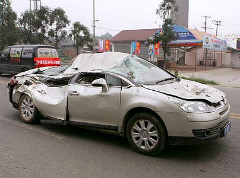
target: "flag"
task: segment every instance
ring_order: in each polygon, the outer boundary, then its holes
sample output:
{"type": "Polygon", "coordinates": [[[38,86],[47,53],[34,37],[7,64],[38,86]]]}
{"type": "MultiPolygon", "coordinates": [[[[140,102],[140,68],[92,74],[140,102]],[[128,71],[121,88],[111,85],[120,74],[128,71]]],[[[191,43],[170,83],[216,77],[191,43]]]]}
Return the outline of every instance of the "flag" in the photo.
{"type": "Polygon", "coordinates": [[[240,38],[238,38],[237,41],[237,47],[236,48],[240,50],[240,38]]]}
{"type": "Polygon", "coordinates": [[[135,54],[138,55],[140,55],[141,51],[141,43],[140,42],[136,42],[136,50],[135,54]]]}
{"type": "Polygon", "coordinates": [[[160,53],[160,43],[159,42],[155,44],[154,47],[154,53],[155,55],[159,55],[160,53]]]}
{"type": "Polygon", "coordinates": [[[148,50],[148,54],[151,55],[155,54],[154,53],[154,45],[150,45],[148,50]]]}
{"type": "Polygon", "coordinates": [[[109,52],[110,50],[110,40],[105,40],[105,52],[109,52]]]}
{"type": "Polygon", "coordinates": [[[99,39],[99,41],[98,52],[102,53],[103,51],[104,53],[104,40],[103,39],[99,39]]]}

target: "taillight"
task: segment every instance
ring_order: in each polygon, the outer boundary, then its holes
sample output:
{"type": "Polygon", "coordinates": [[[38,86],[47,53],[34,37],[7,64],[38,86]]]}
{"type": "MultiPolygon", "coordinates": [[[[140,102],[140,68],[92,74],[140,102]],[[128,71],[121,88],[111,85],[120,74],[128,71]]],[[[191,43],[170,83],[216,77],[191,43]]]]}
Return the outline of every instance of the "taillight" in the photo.
{"type": "Polygon", "coordinates": [[[10,79],[10,83],[9,81],[8,86],[13,87],[19,82],[16,80],[16,76],[12,76],[10,79]]]}

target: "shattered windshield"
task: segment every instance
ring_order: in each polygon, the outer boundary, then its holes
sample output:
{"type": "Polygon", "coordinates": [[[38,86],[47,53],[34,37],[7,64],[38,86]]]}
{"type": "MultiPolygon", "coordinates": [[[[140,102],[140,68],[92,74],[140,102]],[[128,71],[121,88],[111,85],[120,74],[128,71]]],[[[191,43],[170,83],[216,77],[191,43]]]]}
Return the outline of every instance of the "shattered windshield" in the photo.
{"type": "Polygon", "coordinates": [[[118,63],[111,68],[107,70],[107,71],[116,73],[122,75],[138,84],[148,84],[150,85],[155,84],[159,84],[164,81],[176,79],[174,77],[165,71],[149,62],[136,56],[130,56],[125,59],[122,62],[118,63]]]}

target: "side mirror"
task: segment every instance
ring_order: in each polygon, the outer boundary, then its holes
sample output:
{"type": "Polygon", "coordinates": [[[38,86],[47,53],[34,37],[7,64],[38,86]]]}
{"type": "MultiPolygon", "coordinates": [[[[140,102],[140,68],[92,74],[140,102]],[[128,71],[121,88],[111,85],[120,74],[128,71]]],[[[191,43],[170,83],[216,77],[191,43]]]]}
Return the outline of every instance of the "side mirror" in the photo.
{"type": "Polygon", "coordinates": [[[92,86],[98,87],[102,87],[102,91],[105,92],[109,91],[108,90],[108,86],[106,80],[102,78],[98,79],[97,79],[92,82],[92,86]]]}

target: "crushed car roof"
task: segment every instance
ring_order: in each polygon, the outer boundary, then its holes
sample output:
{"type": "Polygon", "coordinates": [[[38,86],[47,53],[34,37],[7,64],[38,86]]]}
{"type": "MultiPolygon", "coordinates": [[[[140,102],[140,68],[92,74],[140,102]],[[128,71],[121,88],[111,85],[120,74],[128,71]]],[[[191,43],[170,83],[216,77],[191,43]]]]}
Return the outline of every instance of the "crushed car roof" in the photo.
{"type": "Polygon", "coordinates": [[[120,62],[122,61],[129,56],[131,56],[131,54],[124,53],[118,52],[106,52],[106,53],[82,54],[78,55],[74,62],[73,63],[64,73],[65,74],[71,74],[81,72],[88,72],[94,70],[105,70],[109,69],[115,65],[115,64],[120,62]]]}

